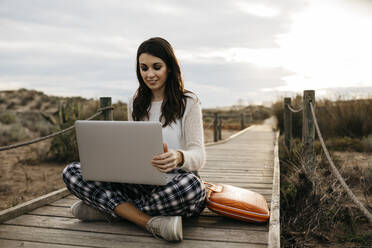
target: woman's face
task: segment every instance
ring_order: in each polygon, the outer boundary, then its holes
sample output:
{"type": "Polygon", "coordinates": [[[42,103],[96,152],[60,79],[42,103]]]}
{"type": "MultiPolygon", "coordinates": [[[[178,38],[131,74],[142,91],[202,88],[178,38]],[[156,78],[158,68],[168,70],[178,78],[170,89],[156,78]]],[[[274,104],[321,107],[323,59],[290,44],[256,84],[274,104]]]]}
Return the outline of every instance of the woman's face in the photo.
{"type": "Polygon", "coordinates": [[[147,53],[142,53],[139,57],[139,63],[140,73],[143,80],[148,87],[154,92],[162,92],[163,94],[165,87],[165,83],[167,79],[168,71],[168,69],[165,63],[161,58],[153,56],[147,53]]]}

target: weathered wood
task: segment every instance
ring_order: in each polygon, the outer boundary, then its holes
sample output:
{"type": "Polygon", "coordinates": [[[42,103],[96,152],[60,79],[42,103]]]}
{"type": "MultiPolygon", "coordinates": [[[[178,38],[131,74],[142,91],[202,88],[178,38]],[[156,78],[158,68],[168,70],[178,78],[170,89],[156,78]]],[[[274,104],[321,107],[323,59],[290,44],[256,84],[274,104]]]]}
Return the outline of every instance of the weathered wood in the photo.
{"type": "Polygon", "coordinates": [[[292,129],[292,113],[289,108],[290,105],[291,107],[291,98],[287,97],[285,98],[284,99],[284,122],[284,140],[285,145],[288,150],[291,150],[292,129]]]}
{"type": "MultiPolygon", "coordinates": [[[[176,244],[169,243],[165,241],[156,239],[152,237],[143,235],[144,236],[116,234],[106,233],[104,229],[101,229],[100,232],[78,231],[59,229],[18,226],[6,225],[2,225],[0,231],[0,238],[12,240],[19,240],[50,243],[81,246],[104,247],[110,248],[127,246],[128,247],[138,247],[140,241],[140,247],[172,247],[176,244]]],[[[185,240],[177,245],[177,247],[256,247],[263,247],[267,244],[258,244],[246,242],[238,242],[202,240],[185,240]]],[[[224,237],[228,235],[220,235],[224,237]]]]}
{"type": "Polygon", "coordinates": [[[279,136],[279,132],[277,132],[276,140],[274,149],[275,153],[274,160],[274,169],[273,184],[271,204],[270,224],[269,231],[268,244],[268,248],[280,248],[280,174],[279,151],[279,147],[278,142],[279,136]]]}
{"type": "Polygon", "coordinates": [[[220,115],[218,118],[218,140],[222,140],[222,119],[220,115]]]}
{"type": "MultiPolygon", "coordinates": [[[[113,223],[101,222],[83,222],[79,220],[70,218],[56,217],[52,218],[44,216],[24,215],[8,221],[4,224],[15,226],[48,228],[59,229],[66,229],[74,231],[98,232],[103,233],[125,235],[131,235],[149,237],[153,237],[150,233],[132,223],[125,221],[113,223]]],[[[216,228],[212,226],[205,227],[193,226],[188,226],[188,228],[184,228],[183,235],[184,239],[219,241],[226,241],[265,244],[267,237],[267,232],[264,230],[260,231],[254,230],[228,229],[216,228]]]]}
{"type": "Polygon", "coordinates": [[[49,203],[48,206],[70,207],[73,204],[78,200],[64,198],[62,199],[60,199],[56,201],[49,203]]]}
{"type": "MultiPolygon", "coordinates": [[[[212,218],[209,214],[191,218],[183,218],[183,228],[194,227],[201,227],[223,229],[236,229],[240,230],[261,231],[268,231],[268,224],[264,223],[265,224],[249,223],[217,215],[215,215],[212,218]]],[[[74,218],[71,214],[69,208],[65,207],[44,206],[37,209],[27,214],[28,215],[34,215],[37,217],[43,216],[52,218],[55,217],[74,218]]],[[[127,222],[123,220],[119,222],[127,222]]]]}
{"type": "MultiPolygon", "coordinates": [[[[238,179],[242,179],[242,177],[237,173],[231,174],[215,173],[211,174],[207,173],[202,173],[203,179],[208,178],[223,178],[238,179]]],[[[272,175],[270,176],[267,172],[261,171],[253,171],[255,172],[249,171],[251,172],[242,172],[240,173],[245,173],[247,179],[263,178],[272,179],[272,175]]]]}
{"type": "Polygon", "coordinates": [[[26,214],[31,215],[44,216],[55,217],[53,216],[60,217],[71,218],[75,218],[72,214],[69,207],[50,206],[45,206],[38,208],[26,214]]]}
{"type": "MultiPolygon", "coordinates": [[[[49,204],[47,205],[50,206],[55,206],[59,207],[57,206],[64,207],[69,207],[78,200],[73,199],[69,199],[63,198],[65,199],[61,199],[56,201],[49,204]]],[[[271,196],[271,194],[264,194],[262,195],[268,198],[272,197],[271,196]]],[[[239,186],[234,184],[234,183],[229,184],[231,185],[239,187],[239,186]]],[[[257,189],[256,190],[257,192],[257,189]]]]}
{"type": "MultiPolygon", "coordinates": [[[[112,102],[111,97],[100,97],[100,107],[102,108],[107,107],[112,105],[112,102]]],[[[102,114],[103,114],[104,121],[105,120],[113,120],[113,111],[110,109],[106,110],[104,110],[102,114]]]]}
{"type": "Polygon", "coordinates": [[[305,90],[303,96],[303,110],[302,137],[303,149],[304,161],[310,172],[314,171],[314,161],[315,163],[314,150],[315,129],[314,120],[311,112],[310,103],[315,107],[315,90],[305,90]]]}
{"type": "Polygon", "coordinates": [[[214,127],[214,142],[217,142],[218,140],[218,114],[216,113],[214,113],[214,123],[213,121],[214,125],[213,125],[214,127]]]}
{"type": "MultiPolygon", "coordinates": [[[[211,176],[210,180],[208,177],[204,179],[207,181],[216,182],[222,183],[222,182],[226,183],[243,182],[247,182],[243,180],[245,179],[243,178],[231,179],[227,177],[221,177],[217,178],[217,177],[212,178],[211,176]]],[[[272,184],[272,178],[258,178],[260,177],[255,178],[251,177],[250,180],[250,182],[255,183],[267,183],[272,184]]]]}
{"type": "Polygon", "coordinates": [[[68,190],[65,188],[58,190],[42,196],[26,202],[0,212],[0,223],[4,222],[8,220],[16,217],[42,206],[55,201],[69,194],[68,190]]]}
{"type": "MultiPolygon", "coordinates": [[[[21,248],[19,247],[26,248],[41,248],[39,247],[46,248],[76,248],[76,246],[67,245],[55,244],[35,242],[22,241],[16,240],[0,239],[0,247],[9,248],[21,248]]],[[[81,247],[89,247],[87,246],[78,246],[81,247]]]]}
{"type": "MultiPolygon", "coordinates": [[[[46,244],[45,247],[57,248],[59,244],[63,246],[108,247],[136,246],[145,247],[165,247],[169,246],[192,247],[266,247],[269,239],[269,224],[252,224],[220,216],[206,208],[198,218],[183,219],[184,242],[177,244],[171,244],[154,239],[151,235],[132,224],[124,220],[115,223],[93,222],[88,223],[77,220],[70,214],[70,206],[79,199],[69,193],[68,196],[32,211],[25,215],[14,218],[0,226],[0,241],[5,240],[14,244],[23,244],[32,246],[32,244],[46,244]]],[[[275,200],[272,194],[273,181],[272,176],[275,172],[273,167],[274,153],[273,141],[275,137],[270,127],[252,126],[243,130],[227,141],[221,141],[207,147],[207,162],[200,173],[203,180],[218,183],[225,183],[252,190],[263,195],[271,207],[271,197],[275,200]]]]}
{"type": "Polygon", "coordinates": [[[239,169],[233,170],[234,169],[228,170],[229,169],[220,168],[218,172],[216,172],[212,170],[204,170],[204,173],[202,173],[206,176],[218,176],[222,175],[229,176],[241,175],[243,173],[247,175],[254,176],[270,176],[270,173],[272,176],[273,171],[271,170],[259,170],[255,169],[247,170],[237,170],[239,169]]]}
{"type": "Polygon", "coordinates": [[[78,199],[75,195],[71,194],[63,198],[70,199],[76,199],[77,200],[78,199]]]}
{"type": "Polygon", "coordinates": [[[245,127],[244,119],[244,115],[242,112],[241,117],[241,129],[242,131],[245,127]]]}

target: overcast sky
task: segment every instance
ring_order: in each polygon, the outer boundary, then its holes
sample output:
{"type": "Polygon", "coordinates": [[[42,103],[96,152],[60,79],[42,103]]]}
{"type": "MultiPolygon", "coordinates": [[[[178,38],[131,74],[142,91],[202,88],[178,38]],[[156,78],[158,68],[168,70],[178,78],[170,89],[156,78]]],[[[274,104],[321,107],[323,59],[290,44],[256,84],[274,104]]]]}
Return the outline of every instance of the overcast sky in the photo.
{"type": "Polygon", "coordinates": [[[138,85],[135,73],[135,57],[138,44],[151,37],[161,36],[171,43],[179,60],[186,87],[198,94],[204,107],[226,106],[236,104],[240,98],[244,104],[271,102],[282,96],[291,96],[306,89],[315,89],[317,96],[340,96],[349,97],[372,96],[372,31],[372,0],[330,0],[326,1],[284,0],[255,0],[239,1],[215,0],[211,1],[195,0],[188,1],[164,0],[157,1],[91,0],[84,1],[74,0],[0,0],[0,90],[24,88],[39,90],[52,95],[93,97],[112,96],[114,100],[126,101],[134,92],[138,85]]]}

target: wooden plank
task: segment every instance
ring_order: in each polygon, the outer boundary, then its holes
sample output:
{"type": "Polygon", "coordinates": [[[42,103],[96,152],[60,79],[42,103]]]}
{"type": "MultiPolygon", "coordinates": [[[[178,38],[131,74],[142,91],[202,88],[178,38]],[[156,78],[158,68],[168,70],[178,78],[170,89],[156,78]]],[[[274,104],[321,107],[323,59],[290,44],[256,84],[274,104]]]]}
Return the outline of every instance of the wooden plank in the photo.
{"type": "MultiPolygon", "coordinates": [[[[273,174],[269,176],[267,175],[263,175],[259,173],[253,174],[253,173],[249,176],[240,176],[240,177],[237,175],[224,175],[223,173],[219,174],[210,174],[200,173],[201,178],[205,181],[206,179],[211,178],[222,178],[239,179],[246,179],[245,182],[250,183],[250,179],[264,178],[265,179],[273,179],[273,174]]],[[[244,175],[244,173],[242,173],[240,174],[244,175]]]]}
{"type": "Polygon", "coordinates": [[[272,160],[262,160],[248,161],[247,163],[247,160],[241,161],[237,161],[231,162],[231,159],[219,159],[221,160],[213,159],[208,159],[205,166],[203,167],[201,171],[205,168],[212,168],[217,171],[221,170],[222,169],[238,169],[242,170],[247,169],[256,169],[261,170],[265,169],[268,170],[273,168],[271,164],[272,160]]]}
{"type": "Polygon", "coordinates": [[[65,197],[63,198],[70,199],[78,199],[75,195],[71,194],[65,197]]]}
{"type": "MultiPolygon", "coordinates": [[[[54,244],[37,242],[33,242],[14,240],[0,239],[0,247],[13,248],[20,248],[18,247],[27,248],[41,248],[39,247],[48,248],[76,248],[76,246],[66,245],[58,244],[54,244]]],[[[91,246],[78,246],[81,247],[93,247],[91,246]]]]}
{"type": "MultiPolygon", "coordinates": [[[[84,231],[106,233],[113,234],[128,235],[145,236],[152,237],[152,235],[146,231],[127,221],[115,222],[116,223],[100,222],[85,222],[75,219],[59,217],[49,218],[51,217],[28,215],[24,215],[3,223],[8,225],[35,227],[46,228],[63,229],[77,231],[84,231]]],[[[185,239],[207,240],[214,241],[230,241],[235,242],[262,243],[267,243],[267,233],[263,230],[255,230],[227,229],[215,228],[211,226],[207,227],[191,226],[183,228],[183,234],[185,239]]]]}
{"type": "Polygon", "coordinates": [[[71,213],[70,208],[66,207],[48,206],[45,206],[38,208],[26,214],[34,215],[47,216],[67,217],[70,218],[74,218],[72,214],[71,213]]]}
{"type": "MultiPolygon", "coordinates": [[[[57,201],[53,202],[49,204],[48,205],[48,206],[63,207],[69,207],[77,201],[78,200],[72,199],[62,198],[64,199],[61,199],[57,201]]],[[[270,199],[271,198],[271,194],[262,194],[266,199],[270,199]]],[[[231,185],[235,186],[232,184],[231,184],[231,185]]]]}
{"type": "MultiPolygon", "coordinates": [[[[78,200],[72,199],[62,199],[55,202],[49,204],[49,206],[62,207],[64,207],[69,208],[72,204],[76,202],[78,200]]],[[[216,214],[211,212],[207,209],[205,209],[202,213],[201,215],[217,216],[216,214]]],[[[270,206],[270,204],[272,195],[271,194],[269,195],[263,195],[270,206]]]]}
{"type": "Polygon", "coordinates": [[[247,178],[241,177],[233,177],[215,176],[205,176],[207,177],[203,177],[203,181],[214,183],[223,183],[227,184],[237,182],[245,182],[249,181],[252,183],[263,183],[272,184],[272,177],[258,177],[260,176],[247,178]]]}
{"type": "MultiPolygon", "coordinates": [[[[147,236],[140,236],[118,234],[104,233],[105,230],[101,227],[100,232],[79,231],[67,230],[63,229],[45,228],[18,226],[6,225],[0,225],[0,238],[5,238],[11,240],[17,240],[37,242],[44,242],[49,243],[81,246],[104,247],[110,248],[127,246],[128,247],[138,247],[138,245],[145,248],[148,247],[173,247],[175,244],[160,240],[147,236]]],[[[179,247],[254,247],[266,247],[267,244],[258,244],[243,242],[245,243],[220,241],[188,240],[187,239],[176,245],[179,247]]]]}
{"type": "Polygon", "coordinates": [[[55,201],[69,194],[69,193],[66,187],[62,189],[58,190],[42,196],[26,202],[5,210],[1,211],[0,212],[0,223],[4,222],[10,219],[14,218],[30,211],[39,207],[55,201]]]}
{"type": "MultiPolygon", "coordinates": [[[[239,178],[211,178],[207,177],[206,176],[205,181],[209,181],[217,183],[225,182],[224,183],[228,184],[236,182],[247,182],[247,179],[243,178],[245,177],[239,178]]],[[[270,179],[266,178],[262,178],[256,177],[258,178],[251,178],[250,177],[249,182],[254,183],[265,183],[272,184],[272,178],[270,179]]]]}
{"type": "Polygon", "coordinates": [[[269,234],[268,247],[271,248],[280,248],[280,174],[279,151],[278,144],[279,136],[279,132],[277,132],[275,146],[274,152],[275,150],[274,169],[273,194],[272,196],[271,207],[270,225],[269,230],[269,234]]]}
{"type": "Polygon", "coordinates": [[[207,151],[209,157],[213,158],[215,157],[232,155],[234,156],[252,158],[258,155],[260,156],[273,155],[270,153],[273,149],[265,149],[265,146],[259,147],[255,146],[255,149],[248,147],[245,148],[240,146],[240,148],[239,149],[235,149],[230,146],[229,149],[211,149],[207,151]],[[256,153],[251,153],[251,152],[255,152],[256,153]]]}
{"type": "Polygon", "coordinates": [[[219,229],[235,229],[242,230],[259,231],[263,231],[267,232],[269,227],[268,223],[253,223],[245,222],[222,216],[218,215],[219,216],[201,216],[192,218],[184,219],[183,218],[183,223],[184,227],[193,227],[197,226],[202,227],[211,228],[211,227],[219,229]]]}
{"type": "Polygon", "coordinates": [[[243,168],[228,167],[225,165],[220,166],[217,170],[216,168],[205,167],[200,171],[198,172],[203,173],[225,173],[232,174],[243,173],[248,174],[252,172],[259,172],[271,174],[273,173],[273,168],[269,168],[267,165],[268,168],[263,168],[262,163],[260,166],[256,168],[250,167],[248,165],[243,168]]]}
{"type": "MultiPolygon", "coordinates": [[[[221,229],[236,229],[245,230],[264,231],[268,231],[268,224],[264,224],[250,223],[237,220],[217,215],[211,216],[202,216],[195,217],[191,218],[183,218],[183,226],[186,227],[209,227],[221,229]]],[[[69,208],[63,207],[45,206],[32,211],[26,215],[33,215],[54,217],[75,218],[71,214],[69,208]]],[[[126,222],[123,219],[122,222],[126,222]]]]}
{"type": "Polygon", "coordinates": [[[201,174],[208,174],[212,173],[219,174],[225,174],[225,173],[229,175],[238,174],[261,173],[273,175],[273,169],[271,168],[266,169],[262,168],[253,168],[249,169],[245,168],[244,169],[234,168],[230,168],[222,167],[217,170],[215,169],[211,169],[207,168],[200,171],[201,174]]]}
{"type": "Polygon", "coordinates": [[[78,200],[72,199],[63,198],[63,199],[58,200],[54,202],[47,204],[50,206],[54,206],[69,207],[78,200]]]}

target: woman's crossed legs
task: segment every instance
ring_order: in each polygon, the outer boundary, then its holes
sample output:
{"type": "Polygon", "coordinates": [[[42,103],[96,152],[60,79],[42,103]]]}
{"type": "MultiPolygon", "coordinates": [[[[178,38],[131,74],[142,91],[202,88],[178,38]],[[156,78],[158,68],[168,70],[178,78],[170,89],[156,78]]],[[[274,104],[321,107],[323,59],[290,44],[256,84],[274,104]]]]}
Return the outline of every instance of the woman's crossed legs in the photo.
{"type": "Polygon", "coordinates": [[[83,179],[81,175],[80,163],[72,163],[67,165],[63,172],[63,179],[69,191],[88,205],[100,210],[115,217],[119,216],[135,223],[140,226],[145,227],[148,220],[153,216],[182,216],[186,217],[197,216],[204,209],[206,196],[204,186],[200,179],[196,177],[193,173],[183,173],[178,175],[169,183],[163,186],[132,184],[103,182],[89,181],[83,179]]]}

